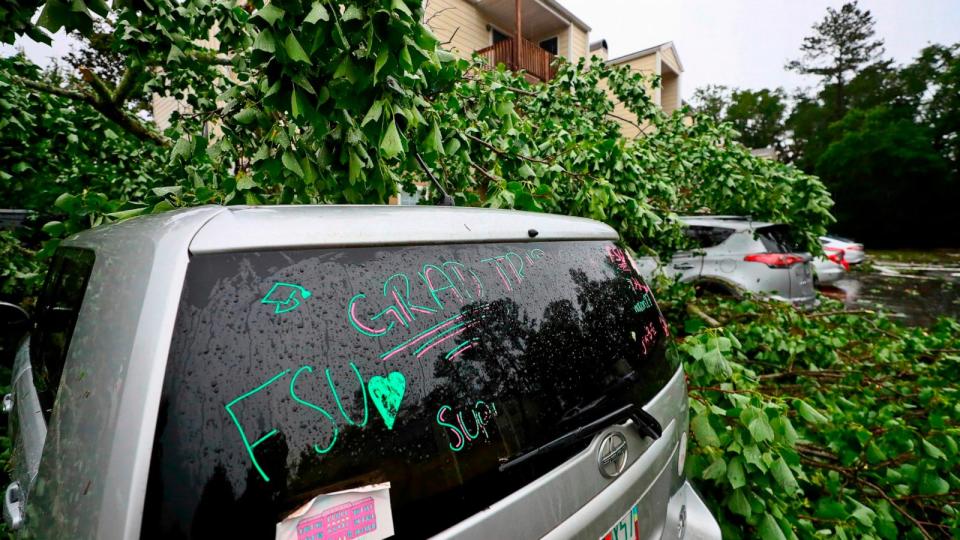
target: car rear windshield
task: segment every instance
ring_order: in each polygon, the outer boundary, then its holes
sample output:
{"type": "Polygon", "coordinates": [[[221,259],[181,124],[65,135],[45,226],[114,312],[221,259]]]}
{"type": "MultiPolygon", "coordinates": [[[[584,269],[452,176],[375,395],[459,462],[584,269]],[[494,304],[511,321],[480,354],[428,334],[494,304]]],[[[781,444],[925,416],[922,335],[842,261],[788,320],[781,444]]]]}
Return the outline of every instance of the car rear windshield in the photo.
{"type": "Polygon", "coordinates": [[[678,367],[665,359],[666,325],[649,291],[620,247],[603,241],[348,248],[198,255],[189,264],[164,380],[141,537],[272,537],[277,523],[315,496],[389,481],[394,526],[399,537],[419,537],[437,533],[513,492],[583,449],[589,441],[500,471],[499,465],[627,405],[645,405],[666,383],[678,367]]]}
{"type": "Polygon", "coordinates": [[[684,229],[684,234],[696,244],[696,247],[707,248],[717,246],[725,241],[736,231],[731,228],[699,226],[689,226],[684,229]]]}
{"type": "Polygon", "coordinates": [[[786,225],[774,225],[757,229],[756,234],[766,250],[771,253],[789,253],[797,251],[790,228],[786,225]]]}

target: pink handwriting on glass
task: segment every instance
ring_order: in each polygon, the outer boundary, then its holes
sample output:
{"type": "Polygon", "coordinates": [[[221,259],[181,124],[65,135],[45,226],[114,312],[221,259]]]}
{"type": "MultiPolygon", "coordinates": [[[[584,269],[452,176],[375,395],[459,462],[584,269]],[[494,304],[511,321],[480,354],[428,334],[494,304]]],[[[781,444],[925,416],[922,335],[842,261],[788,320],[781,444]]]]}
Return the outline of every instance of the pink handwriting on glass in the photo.
{"type": "Polygon", "coordinates": [[[648,323],[644,328],[643,332],[640,338],[640,343],[645,355],[649,353],[650,349],[657,341],[657,329],[656,325],[652,323],[648,323]]]}
{"type": "Polygon", "coordinates": [[[631,268],[631,265],[627,258],[627,256],[623,249],[611,245],[606,247],[607,259],[623,272],[630,272],[631,268]]]}
{"type": "Polygon", "coordinates": [[[455,453],[460,451],[470,442],[478,438],[482,432],[486,440],[490,438],[487,427],[492,419],[498,414],[495,404],[478,400],[470,410],[468,414],[472,416],[473,426],[473,432],[468,428],[463,416],[464,411],[454,413],[454,409],[447,405],[441,406],[436,415],[436,423],[446,429],[450,447],[455,453]],[[450,423],[455,420],[456,424],[450,423]]]}

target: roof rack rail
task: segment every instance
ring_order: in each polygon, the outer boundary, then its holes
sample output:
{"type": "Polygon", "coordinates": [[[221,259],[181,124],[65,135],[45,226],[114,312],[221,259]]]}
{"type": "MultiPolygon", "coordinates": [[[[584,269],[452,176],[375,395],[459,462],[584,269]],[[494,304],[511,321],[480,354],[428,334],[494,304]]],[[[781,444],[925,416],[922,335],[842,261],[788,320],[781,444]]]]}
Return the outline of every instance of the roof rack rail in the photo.
{"type": "Polygon", "coordinates": [[[719,215],[701,214],[696,215],[684,215],[678,216],[679,218],[696,219],[703,219],[726,220],[745,220],[752,221],[752,217],[748,215],[744,216],[736,215],[719,215]]]}

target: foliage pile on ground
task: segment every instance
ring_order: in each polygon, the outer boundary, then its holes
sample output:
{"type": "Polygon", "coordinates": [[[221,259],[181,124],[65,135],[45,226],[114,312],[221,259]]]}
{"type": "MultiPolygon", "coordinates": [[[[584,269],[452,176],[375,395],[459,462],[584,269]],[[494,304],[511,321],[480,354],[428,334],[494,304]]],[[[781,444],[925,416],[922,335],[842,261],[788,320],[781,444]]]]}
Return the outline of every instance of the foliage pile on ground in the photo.
{"type": "Polygon", "coordinates": [[[809,314],[779,304],[692,298],[692,293],[672,291],[668,311],[682,337],[677,345],[688,372],[691,404],[691,447],[686,470],[701,488],[721,522],[725,538],[930,538],[960,535],[960,421],[960,323],[944,318],[929,328],[908,328],[871,311],[847,312],[831,300],[809,314]]]}

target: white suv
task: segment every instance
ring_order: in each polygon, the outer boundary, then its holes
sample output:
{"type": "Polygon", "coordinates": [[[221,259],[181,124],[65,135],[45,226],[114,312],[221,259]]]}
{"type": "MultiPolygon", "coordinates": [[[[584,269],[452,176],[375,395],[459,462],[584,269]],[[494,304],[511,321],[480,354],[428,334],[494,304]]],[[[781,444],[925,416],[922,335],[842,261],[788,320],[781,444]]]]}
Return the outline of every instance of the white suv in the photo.
{"type": "Polygon", "coordinates": [[[800,305],[813,305],[816,301],[811,255],[798,251],[792,242],[788,225],[755,221],[739,216],[685,216],[680,218],[686,224],[685,233],[698,246],[691,250],[677,252],[668,263],[659,268],[660,271],[683,282],[690,282],[705,290],[735,295],[748,292],[800,305]]]}

